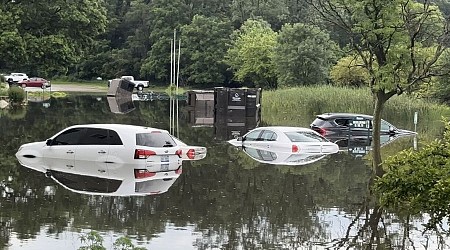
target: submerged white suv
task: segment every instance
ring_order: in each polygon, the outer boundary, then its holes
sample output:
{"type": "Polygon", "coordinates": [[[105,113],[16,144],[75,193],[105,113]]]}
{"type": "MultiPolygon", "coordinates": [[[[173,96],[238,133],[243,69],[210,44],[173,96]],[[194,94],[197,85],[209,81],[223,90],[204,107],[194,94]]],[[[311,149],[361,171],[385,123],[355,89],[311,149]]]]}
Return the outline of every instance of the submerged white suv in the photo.
{"type": "Polygon", "coordinates": [[[45,173],[50,176],[56,171],[72,174],[85,175],[101,178],[120,180],[124,178],[124,170],[132,173],[137,181],[152,179],[158,179],[177,178],[181,172],[181,166],[182,160],[192,160],[201,159],[206,156],[206,147],[189,146],[171,135],[165,130],[141,126],[118,124],[88,124],[86,125],[77,125],[66,128],[45,141],[29,143],[21,146],[16,155],[21,165],[45,173]]]}

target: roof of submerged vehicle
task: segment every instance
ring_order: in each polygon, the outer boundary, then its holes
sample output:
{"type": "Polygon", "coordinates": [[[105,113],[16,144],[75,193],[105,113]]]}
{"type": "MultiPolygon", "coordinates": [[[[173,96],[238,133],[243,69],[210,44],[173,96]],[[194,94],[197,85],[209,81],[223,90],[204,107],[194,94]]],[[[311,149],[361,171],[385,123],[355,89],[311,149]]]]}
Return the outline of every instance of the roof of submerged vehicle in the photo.
{"type": "Polygon", "coordinates": [[[93,128],[112,129],[118,131],[131,131],[143,133],[153,131],[169,132],[166,130],[142,126],[123,124],[81,124],[77,125],[74,125],[68,128],[75,128],[79,127],[88,128],[93,128]]]}
{"type": "Polygon", "coordinates": [[[325,114],[318,115],[316,116],[325,119],[345,117],[350,117],[348,118],[355,117],[361,117],[368,118],[372,119],[373,117],[374,116],[364,114],[348,113],[323,113],[325,114]]]}
{"type": "Polygon", "coordinates": [[[277,130],[282,132],[299,131],[313,131],[309,128],[301,127],[296,127],[278,126],[269,126],[267,127],[260,127],[256,128],[259,130],[266,129],[277,130]]]}

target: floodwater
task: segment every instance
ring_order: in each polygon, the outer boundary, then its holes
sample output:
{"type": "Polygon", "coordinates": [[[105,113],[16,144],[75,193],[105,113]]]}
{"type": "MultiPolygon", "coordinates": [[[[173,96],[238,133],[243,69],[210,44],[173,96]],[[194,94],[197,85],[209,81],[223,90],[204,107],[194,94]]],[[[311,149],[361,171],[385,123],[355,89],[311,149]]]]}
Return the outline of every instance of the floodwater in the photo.
{"type": "MultiPolygon", "coordinates": [[[[11,249],[75,249],[88,245],[79,238],[93,230],[103,237],[103,246],[112,250],[114,241],[122,236],[128,237],[135,246],[151,249],[411,249],[437,249],[438,239],[434,234],[422,234],[421,222],[426,222],[426,215],[417,217],[400,216],[393,212],[380,209],[370,195],[368,189],[371,176],[368,147],[344,148],[339,152],[305,165],[273,165],[257,161],[241,150],[229,144],[228,140],[255,127],[268,125],[258,112],[238,121],[214,112],[214,107],[206,103],[192,107],[185,99],[171,100],[162,95],[151,95],[132,101],[112,100],[101,94],[85,95],[71,95],[63,98],[44,100],[34,100],[25,107],[0,111],[0,236],[0,248],[11,249]],[[89,123],[119,123],[150,126],[168,130],[189,145],[205,146],[208,150],[206,158],[196,161],[183,161],[183,173],[165,193],[140,197],[132,196],[105,196],[75,193],[65,188],[40,172],[21,166],[15,156],[19,146],[25,143],[44,140],[70,125],[89,123]]],[[[399,150],[415,146],[418,138],[408,137],[395,140],[383,147],[385,154],[392,154],[399,150]]],[[[396,121],[399,127],[411,127],[411,121],[396,121]]]]}

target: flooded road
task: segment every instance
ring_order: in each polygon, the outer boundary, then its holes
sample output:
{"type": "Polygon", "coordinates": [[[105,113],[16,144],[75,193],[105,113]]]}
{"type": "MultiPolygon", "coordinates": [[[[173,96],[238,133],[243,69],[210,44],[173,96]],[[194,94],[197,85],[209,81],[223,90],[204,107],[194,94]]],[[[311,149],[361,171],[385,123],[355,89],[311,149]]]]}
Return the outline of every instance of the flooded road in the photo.
{"type": "MultiPolygon", "coordinates": [[[[328,155],[309,164],[297,166],[278,164],[274,165],[257,161],[243,150],[230,145],[227,141],[258,126],[269,126],[258,113],[250,119],[234,122],[229,116],[222,122],[208,106],[201,110],[191,106],[185,99],[169,100],[162,95],[145,98],[135,98],[131,103],[111,103],[103,93],[86,95],[71,95],[61,98],[31,102],[25,107],[1,111],[0,154],[0,245],[6,249],[77,249],[84,245],[79,238],[93,230],[103,237],[103,246],[112,250],[114,241],[122,236],[128,237],[135,245],[149,249],[341,249],[367,249],[371,246],[386,249],[408,248],[413,245],[420,247],[426,241],[430,249],[436,249],[437,239],[435,235],[422,235],[420,223],[425,217],[413,218],[405,217],[379,209],[368,191],[371,175],[369,158],[370,150],[364,146],[350,150],[344,147],[337,153],[328,155]],[[140,197],[132,196],[109,196],[82,194],[71,191],[40,172],[21,166],[14,156],[21,144],[45,140],[68,126],[89,123],[119,123],[146,126],[165,129],[189,145],[199,145],[207,148],[208,152],[206,158],[196,161],[183,161],[181,174],[165,193],[140,197]],[[412,224],[416,229],[409,229],[412,224]]],[[[384,153],[393,154],[399,150],[415,146],[414,137],[405,137],[392,141],[383,147],[384,153]]],[[[397,127],[410,127],[411,121],[395,121],[397,127]]]]}

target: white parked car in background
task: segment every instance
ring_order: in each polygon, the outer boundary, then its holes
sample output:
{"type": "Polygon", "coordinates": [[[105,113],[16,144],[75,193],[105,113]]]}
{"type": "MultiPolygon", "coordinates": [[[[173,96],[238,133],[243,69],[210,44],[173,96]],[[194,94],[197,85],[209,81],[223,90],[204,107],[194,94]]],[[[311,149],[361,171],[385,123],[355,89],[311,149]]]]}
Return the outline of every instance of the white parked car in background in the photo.
{"type": "Polygon", "coordinates": [[[338,145],[329,141],[318,133],[309,128],[273,126],[271,127],[261,127],[251,130],[243,136],[227,141],[232,145],[240,147],[248,147],[282,153],[311,154],[331,154],[339,151],[338,145]]]}
{"type": "Polygon", "coordinates": [[[27,80],[30,78],[24,73],[12,73],[8,75],[4,75],[6,82],[11,83],[9,84],[21,82],[22,81],[27,80]]]}

